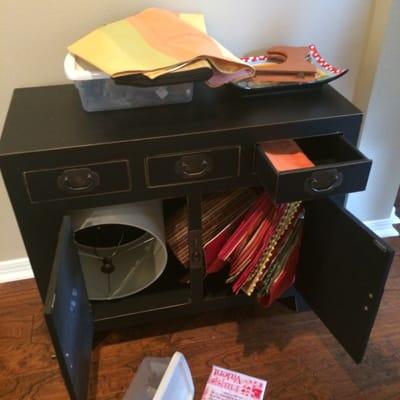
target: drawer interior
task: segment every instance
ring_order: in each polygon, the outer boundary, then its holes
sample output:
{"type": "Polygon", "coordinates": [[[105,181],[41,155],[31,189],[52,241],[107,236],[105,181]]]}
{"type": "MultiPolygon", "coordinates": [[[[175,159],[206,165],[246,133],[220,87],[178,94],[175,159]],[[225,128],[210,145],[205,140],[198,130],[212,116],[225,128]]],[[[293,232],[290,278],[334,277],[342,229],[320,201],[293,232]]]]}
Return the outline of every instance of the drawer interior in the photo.
{"type": "MultiPolygon", "coordinates": [[[[357,149],[347,142],[341,134],[332,134],[334,135],[319,136],[294,139],[294,141],[311,162],[316,166],[297,169],[311,169],[316,167],[334,164],[340,164],[353,163],[359,161],[365,161],[366,157],[357,149]]],[[[265,154],[272,166],[276,169],[273,161],[265,154]]],[[[290,150],[286,153],[282,148],[282,154],[290,154],[290,150]]],[[[288,170],[280,170],[279,172],[285,173],[288,170]]],[[[263,142],[264,145],[270,142],[263,142]]]]}
{"type": "Polygon", "coordinates": [[[343,136],[339,134],[334,134],[336,135],[321,136],[298,139],[295,140],[298,145],[307,156],[316,166],[337,163],[342,163],[351,162],[359,160],[365,160],[365,156],[345,140],[343,136]]]}

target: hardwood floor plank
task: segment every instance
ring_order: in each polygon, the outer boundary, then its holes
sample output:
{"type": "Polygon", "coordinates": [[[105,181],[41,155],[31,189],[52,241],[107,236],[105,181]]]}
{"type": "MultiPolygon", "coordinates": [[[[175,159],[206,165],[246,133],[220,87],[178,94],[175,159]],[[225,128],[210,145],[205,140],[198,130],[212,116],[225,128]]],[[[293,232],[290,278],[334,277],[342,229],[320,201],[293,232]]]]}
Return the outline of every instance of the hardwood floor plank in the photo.
{"type": "Polygon", "coordinates": [[[51,371],[41,372],[29,374],[28,370],[26,375],[21,377],[16,377],[0,380],[0,399],[19,400],[64,400],[69,399],[60,374],[57,368],[55,368],[51,371]]]}

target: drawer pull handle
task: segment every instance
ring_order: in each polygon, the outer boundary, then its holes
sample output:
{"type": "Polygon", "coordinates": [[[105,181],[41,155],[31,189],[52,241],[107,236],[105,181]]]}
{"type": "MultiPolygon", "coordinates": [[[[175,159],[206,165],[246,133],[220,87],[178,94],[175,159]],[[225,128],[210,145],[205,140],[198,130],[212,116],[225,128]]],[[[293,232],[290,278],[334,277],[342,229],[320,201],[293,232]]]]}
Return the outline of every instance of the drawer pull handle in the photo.
{"type": "Polygon", "coordinates": [[[181,158],[176,162],[175,167],[175,172],[180,176],[184,178],[199,178],[203,177],[212,170],[212,160],[206,155],[191,155],[189,156],[185,156],[181,158]]]}
{"type": "Polygon", "coordinates": [[[311,177],[308,177],[305,181],[305,189],[307,192],[317,194],[330,193],[341,185],[343,180],[343,174],[335,169],[334,170],[320,171],[314,172],[311,177]]]}
{"type": "Polygon", "coordinates": [[[99,174],[89,168],[76,168],[66,170],[58,177],[57,182],[59,189],[65,192],[70,193],[78,193],[87,192],[92,190],[99,185],[100,181],[99,174]]]}

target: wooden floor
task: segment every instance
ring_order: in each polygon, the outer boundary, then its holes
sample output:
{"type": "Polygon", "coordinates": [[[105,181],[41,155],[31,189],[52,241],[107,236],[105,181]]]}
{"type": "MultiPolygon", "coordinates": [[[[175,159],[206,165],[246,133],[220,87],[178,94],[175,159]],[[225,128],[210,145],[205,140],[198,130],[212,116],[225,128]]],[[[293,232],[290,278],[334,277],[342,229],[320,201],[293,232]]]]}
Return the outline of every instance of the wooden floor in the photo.
{"type": "MultiPolygon", "coordinates": [[[[397,253],[364,362],[356,366],[312,312],[296,314],[284,304],[277,303],[270,310],[247,308],[222,313],[217,312],[183,320],[177,320],[109,334],[94,351],[90,399],[121,399],[143,357],[150,356],[169,356],[175,351],[181,351],[187,358],[193,374],[196,388],[196,400],[200,398],[212,365],[218,365],[269,380],[270,399],[341,399],[400,399],[400,239],[389,239],[397,253]]],[[[45,399],[54,400],[67,398],[56,360],[52,359],[53,349],[41,313],[41,306],[36,288],[32,280],[0,285],[0,399],[45,399]]]]}

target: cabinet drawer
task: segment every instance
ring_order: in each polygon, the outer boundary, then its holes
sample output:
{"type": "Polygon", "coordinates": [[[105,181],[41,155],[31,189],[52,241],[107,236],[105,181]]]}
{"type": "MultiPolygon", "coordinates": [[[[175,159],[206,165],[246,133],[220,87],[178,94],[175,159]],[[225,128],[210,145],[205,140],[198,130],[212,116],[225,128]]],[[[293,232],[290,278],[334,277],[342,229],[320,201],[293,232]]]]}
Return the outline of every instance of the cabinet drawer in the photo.
{"type": "Polygon", "coordinates": [[[145,161],[146,183],[148,187],[155,187],[186,184],[200,181],[215,180],[240,176],[240,146],[234,146],[232,147],[226,147],[209,149],[202,151],[165,154],[147,157],[145,161]]]}
{"type": "Polygon", "coordinates": [[[304,138],[295,140],[297,144],[315,166],[307,168],[296,169],[285,171],[278,171],[264,152],[261,143],[257,146],[256,159],[256,173],[261,183],[277,203],[319,198],[330,195],[354,192],[365,190],[372,162],[353,146],[340,134],[304,138]]]}
{"type": "Polygon", "coordinates": [[[117,160],[115,161],[69,166],[50,169],[44,169],[24,172],[24,176],[27,189],[30,198],[33,203],[38,202],[64,199],[77,197],[88,196],[127,191],[131,191],[131,182],[129,164],[128,160],[117,160]]]}

